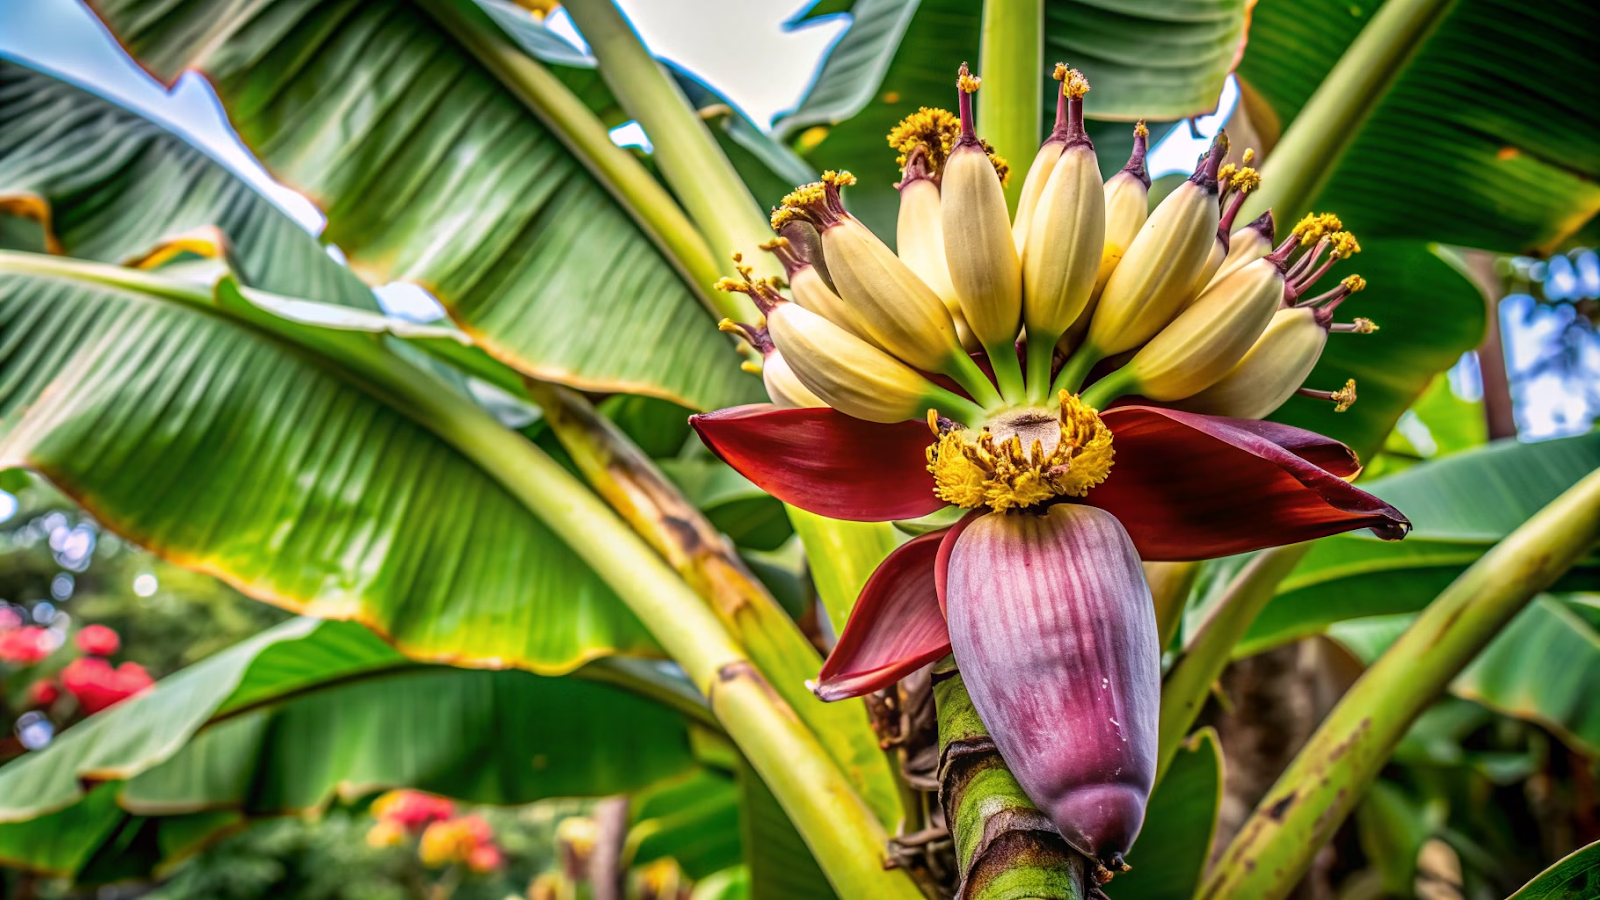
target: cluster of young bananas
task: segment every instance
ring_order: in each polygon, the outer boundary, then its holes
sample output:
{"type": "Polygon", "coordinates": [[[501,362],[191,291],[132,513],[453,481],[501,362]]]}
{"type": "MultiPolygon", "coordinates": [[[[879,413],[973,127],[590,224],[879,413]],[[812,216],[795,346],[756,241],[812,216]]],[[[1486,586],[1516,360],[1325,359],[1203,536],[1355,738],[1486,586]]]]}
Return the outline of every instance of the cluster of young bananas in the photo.
{"type": "Polygon", "coordinates": [[[722,325],[744,337],[765,356],[762,373],[773,402],[786,407],[829,406],[866,421],[897,422],[935,414],[973,426],[1008,408],[1052,406],[1061,392],[1078,393],[1096,409],[1128,394],[1210,415],[1265,417],[1298,391],[1333,400],[1341,410],[1354,400],[1354,382],[1334,393],[1301,390],[1331,331],[1371,332],[1371,321],[1334,325],[1331,313],[1365,282],[1352,275],[1332,291],[1312,296],[1309,289],[1335,262],[1360,250],[1334,215],[1309,215],[1276,247],[1271,211],[1235,230],[1234,219],[1260,180],[1249,149],[1231,164],[1226,134],[1219,134],[1190,177],[1150,211],[1145,157],[1149,132],[1139,123],[1128,165],[1104,182],[1082,115],[1088,81],[1076,70],[1058,64],[1054,77],[1061,83],[1056,122],[1026,174],[1013,219],[1003,191],[1008,168],[975,133],[971,98],[980,82],[963,64],[958,77],[959,115],[927,107],[908,117],[888,135],[902,167],[896,253],[844,209],[840,191],[856,181],[848,172],[830,172],[788,195],[770,219],[778,238],[763,246],[784,264],[791,301],[773,280],[754,280],[736,256],[739,277],[717,287],[751,295],[766,318],[763,325],[722,325]]]}

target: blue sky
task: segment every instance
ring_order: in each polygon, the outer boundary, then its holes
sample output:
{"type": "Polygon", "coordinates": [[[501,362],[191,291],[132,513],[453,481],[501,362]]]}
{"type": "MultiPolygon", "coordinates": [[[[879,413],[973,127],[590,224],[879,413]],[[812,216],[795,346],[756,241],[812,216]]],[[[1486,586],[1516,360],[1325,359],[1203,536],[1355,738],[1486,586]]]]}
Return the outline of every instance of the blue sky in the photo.
{"type": "MultiPolygon", "coordinates": [[[[808,0],[618,0],[655,54],[679,63],[712,84],[763,125],[794,106],[802,96],[822,56],[847,25],[843,17],[830,17],[793,30],[784,25],[808,0]]],[[[307,199],[273,181],[236,139],[208,85],[196,75],[185,75],[170,93],[132,63],[79,0],[0,0],[0,53],[48,69],[85,84],[181,132],[242,175],[311,230],[321,230],[322,216],[307,199]]],[[[1584,430],[1593,413],[1581,390],[1558,375],[1543,372],[1524,379],[1519,414],[1526,437],[1544,437],[1584,430]]],[[[1532,365],[1563,325],[1562,315],[1514,298],[1503,311],[1509,361],[1516,370],[1532,365]]],[[[1199,137],[1179,128],[1151,154],[1152,174],[1186,170],[1233,108],[1235,93],[1231,79],[1215,115],[1199,120],[1199,137]]],[[[405,284],[379,287],[379,295],[391,313],[424,321],[441,313],[428,295],[405,284]]],[[[1452,379],[1467,394],[1476,394],[1475,367],[1468,366],[1452,379]]],[[[638,139],[636,129],[623,128],[614,135],[621,143],[638,139]]],[[[558,32],[571,29],[560,12],[550,23],[558,32]]],[[[1590,345],[1579,352],[1600,355],[1600,350],[1590,345]]],[[[1588,360],[1594,370],[1600,371],[1600,361],[1588,360]]]]}

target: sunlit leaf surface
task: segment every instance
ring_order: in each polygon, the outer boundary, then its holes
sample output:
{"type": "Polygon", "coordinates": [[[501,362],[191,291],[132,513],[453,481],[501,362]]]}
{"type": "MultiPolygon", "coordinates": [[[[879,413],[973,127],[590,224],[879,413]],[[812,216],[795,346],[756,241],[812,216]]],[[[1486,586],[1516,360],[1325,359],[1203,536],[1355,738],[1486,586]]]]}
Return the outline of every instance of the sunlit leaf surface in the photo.
{"type": "Polygon", "coordinates": [[[310,615],[364,621],[414,657],[560,672],[603,654],[652,651],[645,629],[595,573],[576,558],[565,539],[538,519],[485,470],[339,365],[206,306],[206,294],[171,292],[110,287],[81,276],[20,274],[24,254],[0,260],[0,453],[7,464],[29,467],[45,475],[111,528],[184,565],[220,576],[254,596],[310,615]]]}

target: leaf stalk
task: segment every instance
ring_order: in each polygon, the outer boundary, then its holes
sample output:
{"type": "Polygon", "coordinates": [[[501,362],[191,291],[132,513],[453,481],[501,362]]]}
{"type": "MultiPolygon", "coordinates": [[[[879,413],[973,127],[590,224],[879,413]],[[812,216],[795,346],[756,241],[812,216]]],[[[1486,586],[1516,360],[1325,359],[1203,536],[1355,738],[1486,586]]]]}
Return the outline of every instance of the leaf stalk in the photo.
{"type": "Polygon", "coordinates": [[[1449,683],[1532,598],[1552,584],[1600,540],[1600,470],[1582,479],[1496,545],[1445,589],[1345,695],[1250,816],[1197,895],[1197,900],[1231,897],[1257,897],[1270,900],[1287,896],[1372,782],[1416,717],[1444,691],[1449,683]]]}
{"type": "MultiPolygon", "coordinates": [[[[983,134],[999,155],[1017,165],[1026,165],[1038,148],[1043,114],[1043,86],[1048,77],[1044,67],[1044,0],[984,0],[978,73],[983,77],[983,88],[978,93],[978,112],[983,134]]],[[[1008,181],[1005,190],[1008,208],[1015,213],[1023,182],[1019,172],[1008,181]]]]}

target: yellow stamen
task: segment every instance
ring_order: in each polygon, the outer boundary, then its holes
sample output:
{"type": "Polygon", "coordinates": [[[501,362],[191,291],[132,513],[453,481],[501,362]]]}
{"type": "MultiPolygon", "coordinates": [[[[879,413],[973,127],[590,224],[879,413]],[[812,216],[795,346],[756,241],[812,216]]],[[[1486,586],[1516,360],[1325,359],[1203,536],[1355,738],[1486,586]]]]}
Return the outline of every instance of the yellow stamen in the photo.
{"type": "Polygon", "coordinates": [[[746,360],[740,363],[740,369],[748,374],[757,375],[762,374],[763,368],[761,364],[751,360],[746,360]]]}
{"type": "Polygon", "coordinates": [[[1348,380],[1342,389],[1333,393],[1331,399],[1336,402],[1335,411],[1341,413],[1346,411],[1357,401],[1356,382],[1353,378],[1348,380]]]}
{"type": "Polygon", "coordinates": [[[1358,317],[1353,321],[1354,329],[1354,333],[1363,334],[1371,334],[1378,331],[1379,327],[1373,320],[1363,317],[1358,317]]]}
{"type": "Polygon", "coordinates": [[[927,422],[931,432],[936,438],[939,434],[938,421],[938,414],[937,410],[933,408],[929,408],[927,412],[927,422]]]}
{"type": "Polygon", "coordinates": [[[799,209],[812,204],[820,202],[825,198],[825,186],[823,182],[819,181],[799,186],[784,197],[781,202],[783,207],[799,209]]]}
{"type": "Polygon", "coordinates": [[[773,209],[770,215],[770,224],[774,231],[781,229],[785,225],[794,221],[806,221],[806,217],[798,210],[793,207],[785,205],[773,209]]]}
{"type": "Polygon", "coordinates": [[[555,0],[513,0],[514,4],[528,11],[536,21],[541,21],[560,8],[560,3],[555,0]]]}
{"type": "Polygon", "coordinates": [[[946,109],[923,107],[907,116],[890,131],[887,137],[889,145],[899,153],[896,163],[903,168],[912,152],[920,145],[925,151],[931,175],[937,176],[960,134],[959,118],[946,109]]]}
{"type": "Polygon", "coordinates": [[[1230,184],[1235,190],[1247,194],[1259,188],[1260,182],[1260,176],[1256,168],[1245,166],[1238,169],[1231,177],[1230,184]]]}
{"type": "Polygon", "coordinates": [[[798,186],[782,199],[780,207],[774,210],[769,221],[775,231],[793,221],[807,221],[820,227],[825,227],[845,212],[838,204],[838,189],[855,184],[857,179],[847,171],[836,171],[830,170],[823,173],[819,181],[798,186]]]}
{"type": "Polygon", "coordinates": [[[1361,275],[1352,274],[1341,281],[1341,284],[1352,292],[1358,292],[1364,290],[1367,284],[1366,280],[1361,275]]]}
{"type": "MultiPolygon", "coordinates": [[[[1081,497],[1108,476],[1113,460],[1112,435],[1095,410],[1065,390],[1059,394],[1060,410],[1055,417],[1040,409],[1021,410],[998,418],[980,430],[957,429],[944,433],[928,451],[928,470],[934,475],[936,496],[963,508],[987,507],[1000,511],[1033,506],[1063,496],[1081,497]]],[[[937,420],[930,415],[930,426],[937,432],[937,420]]]]}
{"type": "Polygon", "coordinates": [[[1217,179],[1219,184],[1228,184],[1235,175],[1237,168],[1234,163],[1225,163],[1219,169],[1217,173],[1217,179]]]}
{"type": "Polygon", "coordinates": [[[1329,213],[1320,214],[1312,213],[1306,215],[1294,228],[1292,233],[1300,237],[1300,246],[1309,246],[1314,244],[1324,236],[1340,231],[1343,227],[1342,222],[1337,215],[1329,213]]]}
{"type": "Polygon", "coordinates": [[[786,237],[778,236],[768,241],[758,245],[758,249],[767,252],[772,252],[780,248],[789,246],[789,242],[786,237]]]}
{"type": "Polygon", "coordinates": [[[990,143],[986,140],[980,139],[980,143],[994,168],[1003,186],[1008,182],[1010,171],[1009,163],[1004,158],[997,154],[990,143]]]}
{"type": "Polygon", "coordinates": [[[1063,83],[1063,94],[1072,99],[1082,99],[1091,89],[1088,81],[1082,73],[1075,69],[1070,69],[1063,83]]]}
{"type": "Polygon", "coordinates": [[[1069,74],[1072,70],[1064,63],[1055,63],[1055,65],[1052,76],[1054,80],[1064,83],[1067,79],[1069,74]]]}
{"type": "MultiPolygon", "coordinates": [[[[753,277],[753,267],[743,263],[742,253],[735,252],[731,255],[738,277],[723,277],[712,286],[715,290],[728,293],[743,293],[755,300],[758,307],[764,310],[771,304],[785,300],[778,292],[778,280],[772,277],[760,278],[753,277]]],[[[719,329],[724,324],[719,321],[719,329]]]]}
{"type": "Polygon", "coordinates": [[[1337,231],[1329,236],[1328,240],[1330,245],[1332,258],[1337,259],[1348,258],[1360,252],[1360,246],[1356,239],[1351,233],[1344,231],[1337,231]]]}
{"type": "Polygon", "coordinates": [[[1148,138],[1149,132],[1145,120],[1141,119],[1136,124],[1134,130],[1135,137],[1141,137],[1148,138]]]}
{"type": "Polygon", "coordinates": [[[960,68],[958,76],[958,88],[962,91],[969,94],[974,93],[978,90],[982,80],[977,76],[971,74],[967,64],[963,63],[960,68]]]}
{"type": "Polygon", "coordinates": [[[1248,166],[1252,165],[1256,154],[1254,148],[1246,148],[1242,155],[1242,161],[1243,165],[1248,166]]]}

